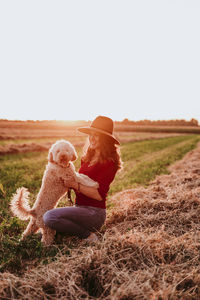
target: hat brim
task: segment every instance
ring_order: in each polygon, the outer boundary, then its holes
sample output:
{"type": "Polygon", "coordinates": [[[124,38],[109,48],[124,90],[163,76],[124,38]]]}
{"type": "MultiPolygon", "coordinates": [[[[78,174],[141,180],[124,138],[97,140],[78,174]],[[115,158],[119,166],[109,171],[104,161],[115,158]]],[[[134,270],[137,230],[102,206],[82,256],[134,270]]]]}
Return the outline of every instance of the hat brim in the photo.
{"type": "Polygon", "coordinates": [[[108,136],[112,139],[114,143],[120,145],[120,142],[111,134],[110,134],[107,132],[103,130],[97,128],[91,127],[83,127],[76,129],[81,132],[86,134],[90,134],[94,132],[100,133],[108,136]]]}

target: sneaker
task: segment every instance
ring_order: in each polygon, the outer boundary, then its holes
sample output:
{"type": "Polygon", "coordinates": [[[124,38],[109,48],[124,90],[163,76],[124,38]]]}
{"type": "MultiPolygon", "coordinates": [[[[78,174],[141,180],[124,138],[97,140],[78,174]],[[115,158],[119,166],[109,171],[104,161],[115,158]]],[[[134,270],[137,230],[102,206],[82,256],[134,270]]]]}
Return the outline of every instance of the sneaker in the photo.
{"type": "Polygon", "coordinates": [[[90,232],[92,233],[88,236],[89,237],[84,240],[90,243],[98,241],[98,238],[96,234],[92,232],[90,232]]]}

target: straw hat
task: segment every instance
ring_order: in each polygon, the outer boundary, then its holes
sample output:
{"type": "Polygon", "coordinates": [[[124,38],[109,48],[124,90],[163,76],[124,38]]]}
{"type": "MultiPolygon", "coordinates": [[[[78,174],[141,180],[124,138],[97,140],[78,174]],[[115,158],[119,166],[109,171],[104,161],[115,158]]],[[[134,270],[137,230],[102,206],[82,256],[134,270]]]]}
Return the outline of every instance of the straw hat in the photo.
{"type": "Polygon", "coordinates": [[[120,143],[113,135],[113,123],[112,119],[109,118],[104,116],[99,116],[95,118],[95,119],[91,124],[90,126],[86,127],[81,127],[77,130],[83,133],[90,134],[94,132],[100,133],[108,136],[112,139],[114,143],[119,145],[120,143]]]}

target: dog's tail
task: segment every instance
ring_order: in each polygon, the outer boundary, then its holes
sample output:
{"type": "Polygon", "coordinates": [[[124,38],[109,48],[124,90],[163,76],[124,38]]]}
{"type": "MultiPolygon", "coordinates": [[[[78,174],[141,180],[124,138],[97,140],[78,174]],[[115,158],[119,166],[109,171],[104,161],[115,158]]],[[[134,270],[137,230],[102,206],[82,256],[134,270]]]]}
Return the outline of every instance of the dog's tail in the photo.
{"type": "Polygon", "coordinates": [[[11,200],[10,207],[13,214],[18,217],[22,220],[26,220],[30,218],[33,214],[33,209],[32,211],[29,205],[29,192],[26,188],[22,187],[23,188],[18,188],[16,192],[13,196],[11,200]]]}

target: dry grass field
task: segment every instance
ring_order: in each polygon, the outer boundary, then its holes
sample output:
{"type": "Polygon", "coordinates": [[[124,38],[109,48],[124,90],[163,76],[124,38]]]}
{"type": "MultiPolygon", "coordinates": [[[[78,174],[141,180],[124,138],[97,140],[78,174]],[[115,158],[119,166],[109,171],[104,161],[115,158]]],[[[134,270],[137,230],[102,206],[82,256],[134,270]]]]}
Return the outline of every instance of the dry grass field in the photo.
{"type": "MultiPolygon", "coordinates": [[[[0,120],[0,141],[9,140],[43,139],[47,139],[67,137],[72,137],[77,136],[77,127],[88,126],[91,122],[81,121],[18,121],[14,121],[0,120]]],[[[127,135],[131,136],[133,132],[134,133],[146,133],[160,134],[169,133],[173,134],[177,133],[192,134],[200,134],[200,126],[166,126],[126,125],[122,123],[116,122],[115,127],[115,132],[117,136],[122,136],[127,135]]]]}
{"type": "Polygon", "coordinates": [[[1,192],[0,237],[1,241],[0,252],[1,261],[0,286],[0,299],[53,299],[87,299],[126,300],[132,299],[147,300],[200,299],[200,173],[200,137],[196,135],[185,134],[178,132],[136,132],[120,130],[115,132],[122,144],[121,151],[124,164],[124,169],[116,178],[109,195],[107,220],[105,225],[98,234],[100,241],[93,245],[87,244],[77,238],[58,235],[54,245],[50,247],[43,247],[37,237],[32,237],[20,244],[18,239],[25,224],[10,216],[8,203],[11,195],[19,184],[26,184],[35,195],[39,188],[42,174],[46,161],[45,159],[49,145],[59,138],[66,138],[79,145],[83,144],[85,137],[77,135],[75,128],[70,128],[69,132],[63,131],[61,136],[44,136],[44,132],[37,136],[29,129],[29,138],[21,131],[15,135],[7,130],[7,138],[1,138],[1,149],[8,149],[0,158],[1,163],[0,168],[2,183],[1,192]],[[46,147],[33,149],[33,144],[40,147],[46,143],[46,147]],[[17,148],[9,153],[11,145],[17,148]],[[24,150],[27,145],[31,147],[24,150]]]}
{"type": "Polygon", "coordinates": [[[60,254],[54,262],[31,269],[27,267],[21,275],[13,274],[6,272],[0,274],[0,291],[1,299],[124,299],[200,299],[200,268],[199,264],[200,254],[200,222],[199,218],[200,210],[200,143],[197,148],[186,155],[183,160],[170,167],[171,174],[158,176],[147,188],[141,187],[120,192],[113,196],[112,200],[117,208],[110,211],[107,219],[106,232],[101,234],[100,242],[93,245],[87,245],[81,244],[75,239],[70,238],[66,239],[66,255],[60,254]],[[76,246],[71,251],[68,246],[70,243],[76,246]]]}
{"type": "MultiPolygon", "coordinates": [[[[36,151],[47,151],[56,140],[64,138],[72,142],[76,146],[82,146],[85,141],[85,135],[77,132],[77,128],[81,126],[85,126],[90,123],[83,121],[66,122],[62,121],[58,122],[46,121],[35,122],[31,121],[30,122],[18,121],[8,121],[0,120],[0,155],[11,153],[22,153],[36,151]]],[[[168,127],[164,126],[160,127],[150,126],[129,126],[120,124],[115,126],[115,134],[121,143],[136,141],[156,139],[194,133],[198,133],[199,127],[168,127]]]]}

